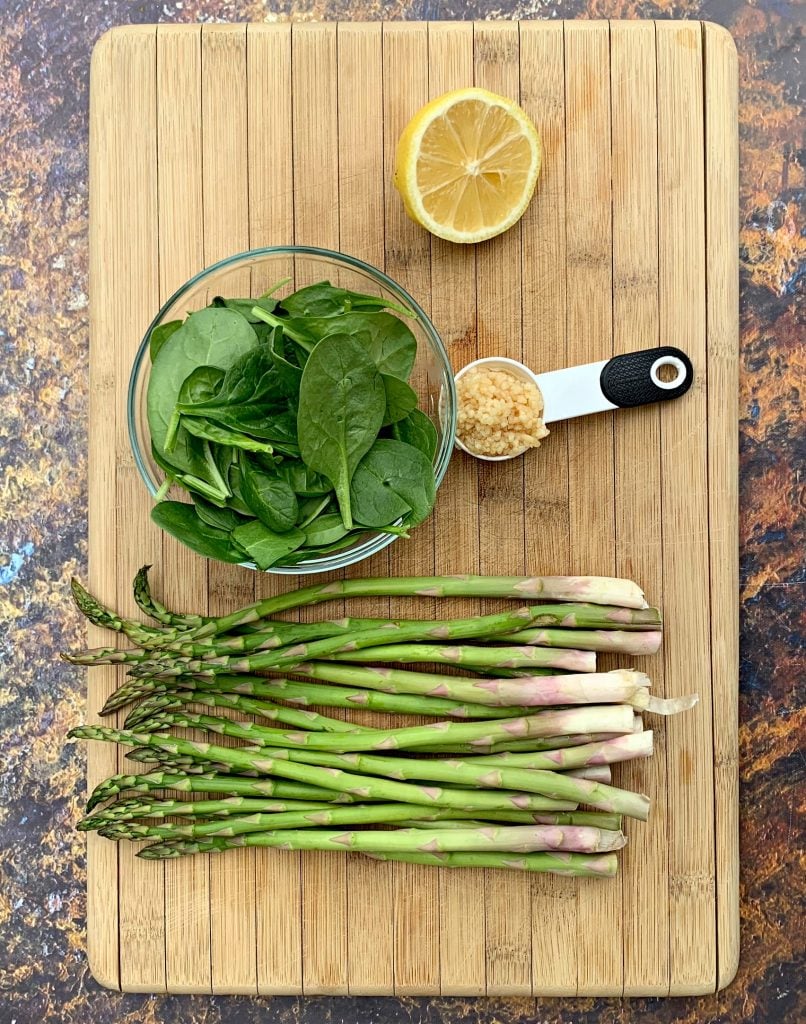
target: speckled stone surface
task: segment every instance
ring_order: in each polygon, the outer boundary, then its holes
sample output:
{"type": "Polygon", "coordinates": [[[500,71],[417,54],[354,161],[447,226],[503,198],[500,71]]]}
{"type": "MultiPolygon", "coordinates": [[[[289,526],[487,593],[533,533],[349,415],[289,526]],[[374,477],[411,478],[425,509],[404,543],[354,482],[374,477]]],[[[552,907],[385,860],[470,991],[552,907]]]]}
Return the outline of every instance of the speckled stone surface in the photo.
{"type": "Polygon", "coordinates": [[[806,98],[802,57],[803,11],[794,0],[639,2],[624,0],[412,3],[369,0],[267,4],[259,0],[167,0],[163,3],[119,0],[0,0],[0,504],[0,1024],[60,1021],[75,1024],[262,1022],[316,1024],[328,1022],[524,1024],[528,1022],[798,1022],[806,1020],[803,986],[804,948],[803,740],[806,732],[802,683],[806,646],[806,410],[806,309],[806,98]],[[266,999],[121,996],[101,990],[88,975],[84,952],[84,839],[72,830],[85,784],[81,750],[63,746],[63,735],[83,715],[84,675],[56,660],[58,649],[82,646],[83,625],[68,599],[68,577],[86,570],[87,263],[87,110],[89,57],[93,44],[108,27],[123,23],[345,18],[578,17],[701,17],[727,25],[738,41],[740,70],[742,331],[741,438],[742,641],[741,682],[742,956],[738,978],[726,992],[705,999],[651,1000],[266,999]]]}

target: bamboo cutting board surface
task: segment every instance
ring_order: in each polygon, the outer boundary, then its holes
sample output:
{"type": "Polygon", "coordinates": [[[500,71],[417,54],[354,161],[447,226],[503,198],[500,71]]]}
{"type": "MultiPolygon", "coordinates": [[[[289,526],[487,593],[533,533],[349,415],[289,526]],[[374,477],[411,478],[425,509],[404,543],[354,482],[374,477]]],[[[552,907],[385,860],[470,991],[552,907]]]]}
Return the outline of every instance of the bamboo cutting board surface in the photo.
{"type": "MultiPolygon", "coordinates": [[[[140,564],[154,562],[156,592],[174,607],[217,614],[292,585],[288,580],[202,561],[157,531],[129,448],[125,411],[129,370],[142,333],[165,298],[203,265],[250,247],[291,243],[337,248],[385,269],[429,311],[458,368],[477,355],[506,354],[545,371],[660,343],[678,344],[691,355],[698,379],[683,401],[556,425],[540,451],[508,463],[482,464],[456,453],[431,520],[353,574],[588,573],[634,577],[666,614],[664,653],[643,662],[658,694],[700,693],[697,710],[653,725],[658,743],[652,761],[620,767],[615,779],[653,797],[650,823],[631,824],[617,879],[575,880],[481,870],[451,871],[326,854],[249,850],[163,863],[137,861],[130,847],[88,837],[88,944],[92,971],[101,984],[130,991],[249,993],[656,995],[707,993],[730,982],[738,959],[737,724],[737,115],[736,52],[725,30],[697,22],[472,23],[126,27],[105,35],[94,52],[91,91],[91,250],[90,583],[103,600],[132,615],[131,580],[140,564]],[[536,197],[519,226],[484,245],[463,249],[431,237],[408,220],[390,181],[395,144],[409,117],[433,95],[474,83],[519,99],[544,138],[545,162],[536,197]]],[[[112,746],[90,745],[89,784],[130,764],[112,746]]],[[[90,721],[114,685],[115,671],[97,668],[89,676],[90,721]]],[[[399,615],[432,613],[436,602],[395,600],[380,604],[399,615]]],[[[479,603],[455,600],[438,605],[446,615],[479,609],[479,603]]]]}

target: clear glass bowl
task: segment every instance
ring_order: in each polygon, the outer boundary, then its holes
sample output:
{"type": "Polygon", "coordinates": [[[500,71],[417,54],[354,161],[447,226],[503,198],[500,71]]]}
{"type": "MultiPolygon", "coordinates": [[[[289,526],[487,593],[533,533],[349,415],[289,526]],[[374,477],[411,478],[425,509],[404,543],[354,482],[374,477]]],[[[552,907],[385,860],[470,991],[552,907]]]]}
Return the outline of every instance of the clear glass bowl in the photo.
{"type": "MultiPolygon", "coordinates": [[[[351,290],[385,297],[410,309],[416,316],[406,321],[417,339],[418,351],[410,383],[420,397],[420,407],[436,425],[439,442],[433,462],[437,488],[444,477],[454,445],[456,426],[456,395],[452,368],[445,347],[427,315],[410,295],[383,272],[355,258],[329,250],[298,246],[259,248],[217,262],[193,277],[171,296],[148,327],[135,358],[131,374],[128,395],[128,427],[135,463],[150,494],[155,497],[164,476],[152,457],[146,407],[147,388],[151,366],[148,341],[152,330],[163,322],[185,318],[187,314],[207,306],[214,296],[237,297],[258,297],[279,281],[290,278],[290,282],[276,292],[279,297],[303,286],[324,280],[351,290]]],[[[290,566],[272,567],[269,572],[288,575],[302,575],[345,568],[377,553],[398,538],[392,535],[368,531],[357,539],[355,544],[327,557],[315,558],[290,566]]],[[[256,568],[254,563],[245,562],[247,567],[256,568]]]]}

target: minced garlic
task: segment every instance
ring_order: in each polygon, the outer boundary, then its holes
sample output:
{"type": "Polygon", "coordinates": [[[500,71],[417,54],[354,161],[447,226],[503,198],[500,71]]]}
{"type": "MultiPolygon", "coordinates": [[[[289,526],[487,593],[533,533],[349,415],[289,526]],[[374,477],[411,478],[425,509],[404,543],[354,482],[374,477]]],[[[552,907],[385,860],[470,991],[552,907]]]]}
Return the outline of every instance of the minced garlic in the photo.
{"type": "Polygon", "coordinates": [[[458,413],[457,434],[466,448],[477,454],[489,456],[503,456],[519,454],[529,448],[539,447],[540,440],[550,433],[542,422],[543,400],[537,385],[506,370],[483,364],[469,370],[457,379],[458,413]]]}

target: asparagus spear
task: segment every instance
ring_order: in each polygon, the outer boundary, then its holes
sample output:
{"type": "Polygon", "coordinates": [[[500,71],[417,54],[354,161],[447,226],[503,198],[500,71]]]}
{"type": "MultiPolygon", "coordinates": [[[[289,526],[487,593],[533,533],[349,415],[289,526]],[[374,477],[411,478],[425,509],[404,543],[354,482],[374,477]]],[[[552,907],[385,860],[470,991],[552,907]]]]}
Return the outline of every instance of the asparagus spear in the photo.
{"type": "Polygon", "coordinates": [[[607,653],[608,652],[641,656],[654,654],[659,650],[663,636],[659,630],[632,632],[610,629],[586,630],[550,629],[529,627],[512,633],[500,639],[504,642],[557,648],[566,648],[607,653]]]}
{"type": "Polygon", "coordinates": [[[263,778],[249,778],[232,774],[218,776],[214,773],[190,774],[179,772],[156,771],[151,773],[138,775],[122,774],[112,776],[96,786],[87,803],[86,810],[90,812],[101,803],[123,792],[149,792],[156,789],[164,789],[187,793],[217,793],[235,795],[327,802],[338,800],[350,802],[353,798],[346,794],[337,794],[332,790],[291,781],[263,778]]]}
{"type": "Polygon", "coordinates": [[[321,750],[344,751],[410,749],[431,745],[442,746],[465,742],[490,745],[499,739],[504,740],[574,734],[594,730],[625,733],[632,730],[633,709],[626,705],[578,706],[560,710],[542,711],[530,716],[499,721],[465,722],[438,722],[425,725],[394,729],[373,729],[360,732],[331,733],[283,732],[252,723],[208,716],[172,713],[160,717],[161,727],[188,722],[194,723],[189,727],[198,726],[245,739],[257,744],[321,750]]]}
{"type": "MultiPolygon", "coordinates": [[[[576,810],[577,801],[551,798],[519,792],[499,791],[468,791],[430,786],[421,786],[370,777],[273,758],[239,749],[197,742],[177,737],[139,733],[96,726],[82,726],[70,731],[69,738],[98,740],[125,744],[149,746],[172,753],[209,758],[242,770],[253,770],[357,796],[363,799],[413,803],[418,805],[454,807],[469,811],[493,809],[549,811],[576,810]]],[[[594,787],[598,785],[583,780],[565,780],[579,787],[594,787]]],[[[609,806],[600,809],[612,810],[609,806]]]]}
{"type": "Polygon", "coordinates": [[[481,851],[530,852],[544,850],[591,853],[606,852],[621,849],[627,841],[622,833],[582,826],[499,826],[489,825],[478,829],[441,830],[437,827],[432,829],[397,829],[389,831],[367,830],[319,830],[315,829],[259,831],[242,834],[247,845],[284,849],[311,850],[349,850],[373,852],[422,852],[481,851]]]}
{"type": "Polygon", "coordinates": [[[311,705],[363,709],[381,712],[456,718],[462,720],[518,717],[524,713],[523,707],[492,707],[427,696],[389,694],[368,690],[326,686],[283,679],[236,676],[217,676],[212,680],[182,679],[178,686],[166,681],[139,692],[131,700],[149,693],[153,695],[142,702],[137,709],[146,714],[175,707],[188,702],[207,703],[206,697],[229,694],[233,696],[250,695],[282,700],[297,707],[311,705]]]}
{"type": "Polygon", "coordinates": [[[207,617],[177,613],[170,611],[152,596],[148,579],[148,572],[152,566],[146,564],[137,573],[133,582],[134,600],[145,614],[163,624],[181,629],[193,628],[203,624],[207,621],[207,617]]]}
{"type": "MultiPolygon", "coordinates": [[[[231,696],[219,694],[199,693],[185,697],[194,703],[233,709],[298,728],[314,731],[340,732],[369,731],[366,727],[312,712],[259,702],[243,696],[231,696]]],[[[135,728],[141,722],[146,720],[157,709],[146,702],[136,708],[127,716],[124,727],[135,728]]],[[[173,706],[181,706],[182,702],[175,699],[173,706]]]]}
{"type": "MultiPolygon", "coordinates": [[[[234,628],[267,618],[279,612],[345,597],[380,596],[471,597],[529,598],[556,602],[581,602],[637,609],[647,608],[643,593],[632,581],[599,577],[501,577],[455,576],[451,577],[416,577],[352,579],[319,584],[258,601],[244,608],[186,631],[184,639],[194,640],[230,631],[234,628]]],[[[179,636],[180,630],[173,630],[173,640],[179,636]]]]}
{"type": "Polygon", "coordinates": [[[112,824],[132,821],[138,818],[152,817],[162,819],[166,817],[218,818],[235,817],[256,814],[284,814],[288,812],[308,812],[335,806],[328,801],[287,801],[242,797],[226,797],[218,800],[128,800],[120,801],[94,814],[85,816],[78,824],[77,828],[82,831],[96,830],[112,824]]]}
{"type": "MultiPolygon", "coordinates": [[[[323,655],[327,658],[339,662],[347,661],[355,663],[393,662],[402,664],[423,663],[493,667],[547,667],[580,673],[593,673],[596,668],[596,652],[577,650],[556,650],[551,648],[528,646],[450,646],[421,643],[393,643],[323,655]]],[[[308,659],[301,657],[296,663],[290,658],[282,663],[286,668],[308,659]]],[[[317,653],[313,653],[311,657],[323,657],[317,653]]]]}
{"type": "MultiPolygon", "coordinates": [[[[457,868],[465,867],[502,869],[555,874],[576,877],[614,877],[617,871],[618,861],[615,853],[592,855],[573,853],[536,853],[516,855],[498,852],[411,853],[398,851],[367,854],[373,859],[427,864],[440,867],[457,868]]],[[[203,840],[171,840],[150,845],[139,851],[138,856],[145,859],[162,859],[179,857],[202,852],[221,852],[238,847],[263,845],[255,841],[259,835],[248,835],[229,838],[216,837],[203,840]]]]}
{"type": "Polygon", "coordinates": [[[651,756],[653,751],[653,731],[630,733],[604,741],[588,743],[572,747],[541,752],[518,753],[506,752],[490,755],[474,757],[472,763],[500,767],[514,767],[549,770],[568,770],[594,765],[610,764],[623,761],[651,756]]]}
{"type": "MultiPolygon", "coordinates": [[[[126,819],[93,822],[93,828],[97,828],[105,837],[117,839],[174,838],[196,838],[215,835],[229,836],[259,831],[337,826],[341,825],[392,824],[408,819],[420,820],[425,823],[438,822],[441,830],[443,818],[457,818],[467,812],[421,807],[404,803],[375,803],[341,806],[323,805],[280,813],[250,813],[246,815],[229,815],[219,820],[178,824],[138,824],[126,819]]],[[[490,827],[488,823],[482,823],[480,827],[490,827]]],[[[558,826],[538,826],[542,828],[550,828],[558,826]]]]}
{"type": "Polygon", "coordinates": [[[649,685],[649,679],[644,673],[630,670],[508,679],[479,679],[450,676],[392,668],[353,666],[313,661],[293,668],[293,674],[342,685],[354,685],[390,693],[412,693],[492,706],[548,706],[597,703],[623,703],[649,685]]]}
{"type": "Polygon", "coordinates": [[[600,852],[623,848],[626,842],[623,833],[582,826],[515,826],[484,824],[466,829],[443,829],[440,822],[429,829],[397,829],[385,832],[352,830],[346,833],[317,831],[313,826],[320,825],[393,823],[410,815],[416,816],[416,810],[405,804],[388,804],[337,808],[278,815],[253,814],[248,817],[184,825],[142,825],[127,822],[107,825],[99,830],[100,834],[110,839],[187,838],[257,834],[270,838],[265,845],[289,849],[331,849],[340,845],[359,850],[482,850],[491,849],[511,851],[564,850],[580,852],[600,852]],[[293,822],[302,819],[304,830],[298,829],[293,822]]]}
{"type": "MultiPolygon", "coordinates": [[[[614,877],[617,871],[617,858],[615,854],[597,855],[535,853],[514,858],[505,854],[456,852],[447,854],[437,853],[421,853],[369,854],[373,859],[423,864],[451,868],[482,868],[505,869],[547,873],[576,877],[614,877]]],[[[169,856],[182,855],[177,848],[169,856]]],[[[146,856],[142,850],[140,856],[146,856]]],[[[157,856],[156,852],[150,856],[157,856]]]]}

